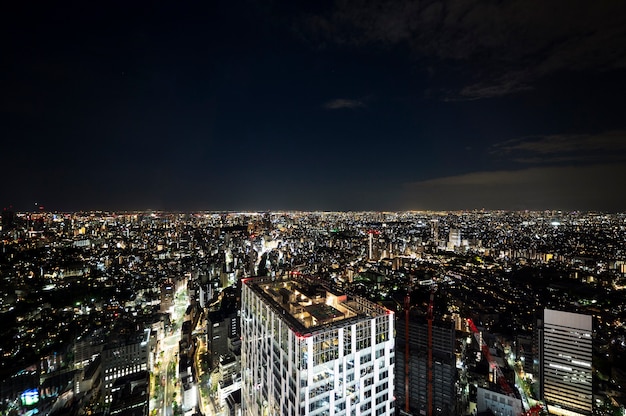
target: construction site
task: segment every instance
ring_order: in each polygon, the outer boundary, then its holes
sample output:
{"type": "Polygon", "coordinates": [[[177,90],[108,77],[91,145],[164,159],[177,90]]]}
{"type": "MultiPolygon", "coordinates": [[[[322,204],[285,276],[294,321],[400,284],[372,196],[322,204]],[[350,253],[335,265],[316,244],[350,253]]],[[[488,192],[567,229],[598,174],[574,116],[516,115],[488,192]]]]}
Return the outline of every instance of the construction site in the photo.
{"type": "Polygon", "coordinates": [[[528,396],[525,386],[523,370],[516,362],[514,351],[495,336],[489,334],[482,328],[477,327],[472,319],[449,313],[447,309],[442,312],[437,308],[437,285],[427,284],[421,290],[405,296],[402,313],[397,313],[396,334],[396,401],[400,416],[494,415],[513,416],[535,416],[541,414],[545,406],[528,396]]]}

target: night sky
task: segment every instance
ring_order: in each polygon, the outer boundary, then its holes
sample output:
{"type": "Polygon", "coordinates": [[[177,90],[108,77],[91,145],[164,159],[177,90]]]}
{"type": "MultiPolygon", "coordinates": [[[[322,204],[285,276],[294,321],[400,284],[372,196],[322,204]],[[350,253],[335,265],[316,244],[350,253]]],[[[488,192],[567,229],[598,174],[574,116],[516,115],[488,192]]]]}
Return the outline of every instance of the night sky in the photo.
{"type": "Polygon", "coordinates": [[[102,210],[275,210],[540,209],[626,211],[626,2],[577,0],[446,1],[284,1],[112,2],[17,2],[1,11],[0,119],[0,206],[32,211],[37,203],[49,211],[102,210]]]}

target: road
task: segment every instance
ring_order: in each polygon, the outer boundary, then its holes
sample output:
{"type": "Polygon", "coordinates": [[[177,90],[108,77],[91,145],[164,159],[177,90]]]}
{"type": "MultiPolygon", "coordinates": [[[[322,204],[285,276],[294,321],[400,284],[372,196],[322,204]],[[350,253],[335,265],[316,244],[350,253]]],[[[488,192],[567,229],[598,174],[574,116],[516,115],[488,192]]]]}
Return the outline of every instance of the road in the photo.
{"type": "Polygon", "coordinates": [[[525,411],[527,411],[531,408],[541,403],[531,397],[527,396],[525,392],[523,387],[524,383],[524,373],[522,368],[515,365],[511,354],[508,354],[507,357],[508,364],[514,369],[515,379],[515,384],[520,394],[522,401],[523,406],[525,411]]]}
{"type": "MultiPolygon", "coordinates": [[[[160,350],[158,354],[161,358],[156,382],[161,383],[162,389],[156,400],[150,400],[150,415],[155,414],[161,416],[174,416],[173,402],[176,401],[179,406],[181,403],[180,390],[176,377],[178,361],[180,330],[188,303],[188,298],[185,290],[181,289],[174,297],[174,305],[170,311],[170,322],[172,327],[176,328],[175,332],[166,334],[159,344],[160,350]]],[[[207,394],[203,400],[201,389],[209,394],[210,388],[207,382],[204,386],[200,381],[203,372],[200,362],[201,354],[205,352],[207,348],[202,336],[197,336],[198,344],[195,360],[198,382],[198,406],[204,415],[210,416],[222,414],[212,395],[207,394]]],[[[205,325],[202,319],[199,323],[200,332],[204,330],[205,325]]]]}
{"type": "Polygon", "coordinates": [[[180,405],[180,395],[177,387],[176,372],[176,368],[178,364],[178,343],[180,339],[180,330],[188,300],[185,288],[181,288],[174,296],[174,305],[171,310],[170,317],[170,325],[177,329],[172,333],[168,334],[161,340],[157,354],[161,359],[156,375],[156,382],[161,384],[162,388],[162,396],[160,393],[156,400],[151,400],[150,414],[160,414],[160,416],[173,416],[173,408],[172,404],[174,400],[180,405]]]}

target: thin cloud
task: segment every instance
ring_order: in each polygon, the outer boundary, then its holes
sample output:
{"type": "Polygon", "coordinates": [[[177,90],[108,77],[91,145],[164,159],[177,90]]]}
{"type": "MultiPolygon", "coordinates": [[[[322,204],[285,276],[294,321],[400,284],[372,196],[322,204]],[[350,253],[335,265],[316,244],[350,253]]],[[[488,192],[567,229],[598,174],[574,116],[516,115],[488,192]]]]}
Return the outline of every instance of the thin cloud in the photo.
{"type": "Polygon", "coordinates": [[[621,191],[626,185],[626,166],[622,164],[596,164],[584,166],[535,167],[517,170],[505,170],[489,172],[477,172],[410,183],[405,185],[405,200],[420,208],[433,209],[547,209],[617,211],[623,210],[626,200],[621,191]]]}
{"type": "Polygon", "coordinates": [[[457,93],[443,99],[445,101],[467,101],[505,96],[525,91],[531,90],[533,88],[525,83],[527,78],[526,73],[511,73],[501,77],[498,81],[485,82],[481,82],[464,87],[457,93]]]}
{"type": "Polygon", "coordinates": [[[328,13],[319,13],[306,16],[300,30],[306,32],[303,36],[319,47],[330,44],[365,47],[407,46],[415,58],[429,67],[436,66],[435,70],[453,68],[461,61],[467,69],[465,84],[443,98],[448,101],[493,98],[519,93],[528,89],[540,78],[566,70],[583,70],[602,71],[626,68],[626,50],[622,47],[626,42],[626,2],[590,2],[586,0],[559,0],[548,2],[537,0],[513,0],[505,2],[462,0],[423,2],[408,0],[358,1],[338,0],[328,13]]]}
{"type": "Polygon", "coordinates": [[[510,140],[496,144],[492,148],[491,153],[497,156],[506,157],[512,157],[516,161],[522,163],[552,163],[575,162],[588,164],[602,162],[612,162],[626,160],[626,131],[610,131],[597,134],[573,135],[555,135],[533,136],[510,140]]]}
{"type": "Polygon", "coordinates": [[[353,109],[365,107],[365,105],[362,101],[349,99],[335,99],[324,103],[323,107],[330,110],[343,109],[353,109]]]}

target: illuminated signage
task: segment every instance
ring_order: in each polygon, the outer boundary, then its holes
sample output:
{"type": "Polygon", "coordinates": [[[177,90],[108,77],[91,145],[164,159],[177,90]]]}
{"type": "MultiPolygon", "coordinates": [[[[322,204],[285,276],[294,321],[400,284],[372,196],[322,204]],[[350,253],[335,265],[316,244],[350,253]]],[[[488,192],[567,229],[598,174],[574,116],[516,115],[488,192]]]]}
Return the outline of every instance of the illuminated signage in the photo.
{"type": "Polygon", "coordinates": [[[24,391],[21,395],[21,399],[22,403],[24,406],[28,406],[36,404],[39,400],[39,394],[37,389],[31,389],[24,391]]]}

